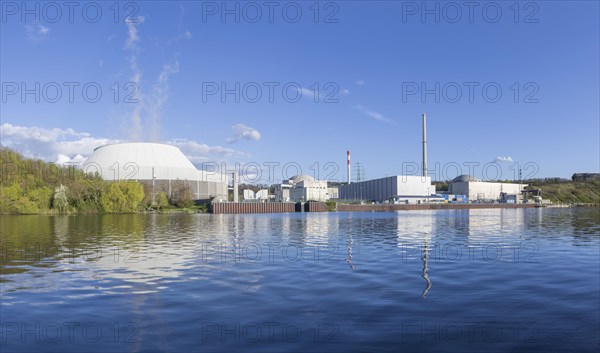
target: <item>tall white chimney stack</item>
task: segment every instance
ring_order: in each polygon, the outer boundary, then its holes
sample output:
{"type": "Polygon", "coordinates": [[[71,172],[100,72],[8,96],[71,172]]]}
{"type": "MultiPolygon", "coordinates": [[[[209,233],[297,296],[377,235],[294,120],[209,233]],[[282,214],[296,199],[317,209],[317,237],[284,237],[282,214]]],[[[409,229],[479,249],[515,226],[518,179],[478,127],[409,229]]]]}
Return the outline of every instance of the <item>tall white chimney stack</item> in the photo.
{"type": "Polygon", "coordinates": [[[423,145],[423,158],[422,163],[423,177],[427,177],[427,149],[426,128],[426,115],[424,112],[422,115],[422,129],[423,137],[422,135],[423,145]]]}
{"type": "Polygon", "coordinates": [[[347,152],[347,180],[348,184],[351,184],[351,154],[349,150],[347,152]]]}

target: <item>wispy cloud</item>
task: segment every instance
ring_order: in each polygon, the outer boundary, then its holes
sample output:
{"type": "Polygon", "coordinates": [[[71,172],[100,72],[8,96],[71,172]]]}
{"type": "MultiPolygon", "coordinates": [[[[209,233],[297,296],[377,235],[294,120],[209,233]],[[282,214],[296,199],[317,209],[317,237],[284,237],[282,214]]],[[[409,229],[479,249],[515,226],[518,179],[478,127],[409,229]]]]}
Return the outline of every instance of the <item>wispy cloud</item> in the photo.
{"type": "Polygon", "coordinates": [[[343,95],[349,95],[351,93],[350,90],[346,89],[342,89],[341,92],[343,95]]]}
{"type": "Polygon", "coordinates": [[[143,16],[139,16],[136,21],[129,19],[126,22],[128,34],[125,44],[125,48],[129,54],[129,66],[131,73],[130,81],[134,84],[134,93],[131,98],[134,102],[129,118],[128,135],[129,139],[135,141],[147,140],[156,141],[160,141],[160,136],[161,126],[160,122],[163,108],[169,96],[169,80],[171,76],[179,72],[179,59],[176,53],[174,61],[163,65],[150,92],[142,88],[142,71],[138,64],[138,57],[141,51],[140,46],[141,39],[139,35],[139,26],[144,23],[145,19],[143,16]]]}
{"type": "MultiPolygon", "coordinates": [[[[95,148],[108,144],[121,142],[123,141],[93,136],[89,133],[76,131],[72,129],[62,129],[56,128],[48,129],[34,126],[30,127],[18,126],[6,123],[0,126],[0,135],[3,146],[16,150],[27,157],[40,159],[58,164],[73,163],[84,163],[95,148]]],[[[248,158],[249,154],[235,149],[218,146],[213,146],[186,139],[173,139],[162,142],[176,146],[195,164],[211,161],[222,161],[231,158],[248,158]]]]}
{"type": "Polygon", "coordinates": [[[127,49],[134,51],[138,50],[137,44],[140,39],[138,35],[138,26],[144,22],[145,18],[146,17],[140,16],[135,19],[129,17],[125,20],[128,30],[128,36],[125,44],[127,49]]]}
{"type": "Polygon", "coordinates": [[[180,10],[178,18],[178,26],[177,24],[178,35],[172,38],[167,41],[167,44],[170,45],[176,44],[184,40],[189,40],[192,38],[192,34],[189,30],[185,29],[184,28],[185,8],[182,4],[179,7],[180,10]]]}
{"type": "Polygon", "coordinates": [[[512,157],[508,156],[499,156],[494,159],[494,162],[501,163],[508,163],[513,162],[513,161],[512,157]]]}
{"type": "Polygon", "coordinates": [[[362,86],[366,83],[365,82],[364,80],[359,80],[355,81],[356,85],[361,86],[362,86]]]}
{"type": "Polygon", "coordinates": [[[130,118],[130,126],[128,130],[130,139],[137,141],[141,140],[143,130],[142,125],[142,99],[141,86],[142,72],[138,65],[138,58],[139,50],[138,43],[140,39],[138,33],[138,26],[142,24],[145,19],[143,16],[139,16],[136,20],[129,18],[125,21],[128,29],[128,36],[125,42],[125,47],[129,52],[129,66],[132,73],[130,80],[135,86],[135,90],[131,99],[138,103],[134,103],[130,118]]]}
{"type": "Polygon", "coordinates": [[[179,72],[179,62],[177,58],[173,64],[165,64],[157,79],[157,83],[154,88],[152,95],[152,100],[148,107],[149,119],[148,125],[149,125],[150,138],[155,141],[160,138],[160,118],[163,106],[168,99],[169,87],[169,78],[170,76],[179,72]]]}
{"type": "Polygon", "coordinates": [[[30,41],[34,42],[38,42],[43,40],[46,39],[50,31],[50,28],[43,25],[38,24],[36,25],[25,25],[25,29],[27,38],[30,41]]]}
{"type": "Polygon", "coordinates": [[[356,109],[362,112],[369,117],[374,120],[387,123],[394,123],[393,121],[387,118],[382,114],[378,112],[373,111],[366,107],[359,105],[358,106],[354,106],[353,109],[356,109]]]}
{"type": "Polygon", "coordinates": [[[226,140],[230,143],[234,143],[243,140],[259,141],[261,139],[261,135],[259,131],[253,128],[243,124],[237,124],[232,127],[234,131],[234,135],[233,135],[226,140]]]}

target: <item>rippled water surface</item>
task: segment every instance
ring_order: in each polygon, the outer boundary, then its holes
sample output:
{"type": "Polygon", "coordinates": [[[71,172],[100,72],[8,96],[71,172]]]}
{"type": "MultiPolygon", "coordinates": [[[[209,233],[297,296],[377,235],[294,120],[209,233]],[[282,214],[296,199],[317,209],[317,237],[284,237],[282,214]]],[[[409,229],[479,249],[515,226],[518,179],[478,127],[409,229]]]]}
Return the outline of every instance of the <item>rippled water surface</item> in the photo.
{"type": "Polygon", "coordinates": [[[1,216],[0,252],[0,351],[111,352],[152,351],[178,352],[238,350],[262,352],[306,351],[556,352],[596,352],[600,350],[600,219],[598,209],[494,209],[490,210],[450,210],[385,213],[362,213],[239,215],[172,214],[80,216],[1,216]]]}

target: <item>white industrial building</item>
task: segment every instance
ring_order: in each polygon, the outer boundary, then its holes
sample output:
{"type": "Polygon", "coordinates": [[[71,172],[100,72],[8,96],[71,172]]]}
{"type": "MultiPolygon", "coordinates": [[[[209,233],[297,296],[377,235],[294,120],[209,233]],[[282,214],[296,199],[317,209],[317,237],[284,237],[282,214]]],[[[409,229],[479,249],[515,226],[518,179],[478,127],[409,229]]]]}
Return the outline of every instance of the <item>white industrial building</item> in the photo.
{"type": "Polygon", "coordinates": [[[183,181],[190,187],[197,200],[204,200],[214,198],[227,199],[228,191],[226,175],[218,173],[202,171],[195,168],[191,161],[175,146],[156,143],[118,143],[98,147],[82,166],[83,171],[87,173],[96,173],[104,179],[109,181],[126,180],[136,180],[142,182],[150,182],[157,192],[164,189],[169,195],[174,182],[183,181]]]}
{"type": "Polygon", "coordinates": [[[274,191],[274,198],[276,202],[289,202],[291,201],[290,196],[290,190],[292,186],[287,182],[285,181],[281,184],[277,184],[273,185],[274,191]]]}
{"type": "Polygon", "coordinates": [[[393,176],[384,178],[342,185],[339,188],[339,198],[343,200],[358,200],[380,202],[390,201],[410,203],[416,203],[427,202],[436,192],[435,186],[431,184],[431,178],[419,176],[393,176]]]}
{"type": "Polygon", "coordinates": [[[451,194],[459,194],[466,195],[470,201],[485,201],[483,202],[500,201],[502,198],[502,194],[513,197],[509,198],[515,202],[520,202],[522,191],[528,184],[489,182],[480,181],[469,175],[461,175],[453,180],[450,184],[448,192],[451,194]]]}
{"type": "Polygon", "coordinates": [[[252,190],[246,189],[248,190],[243,190],[243,196],[245,201],[251,201],[255,200],[260,201],[267,201],[272,198],[270,194],[269,196],[269,190],[267,189],[263,189],[256,192],[252,190]]]}
{"type": "Polygon", "coordinates": [[[328,189],[328,193],[329,199],[339,199],[339,190],[338,186],[329,186],[328,189]]]}
{"type": "Polygon", "coordinates": [[[317,180],[310,176],[306,175],[298,175],[288,180],[284,180],[282,184],[274,185],[275,201],[280,202],[290,202],[315,201],[324,202],[330,199],[329,190],[327,181],[317,180]]]}

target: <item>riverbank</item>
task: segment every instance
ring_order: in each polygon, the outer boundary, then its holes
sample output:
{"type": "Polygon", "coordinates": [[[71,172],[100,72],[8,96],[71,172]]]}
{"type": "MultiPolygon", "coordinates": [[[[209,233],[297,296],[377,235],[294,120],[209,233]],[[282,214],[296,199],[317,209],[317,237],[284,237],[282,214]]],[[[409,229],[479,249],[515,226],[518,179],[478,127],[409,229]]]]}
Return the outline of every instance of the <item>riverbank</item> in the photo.
{"type": "Polygon", "coordinates": [[[482,204],[469,203],[461,204],[457,203],[451,204],[352,204],[311,202],[301,203],[233,203],[215,203],[211,205],[210,212],[216,214],[241,214],[264,213],[282,213],[305,212],[311,213],[334,212],[388,212],[408,210],[429,210],[452,209],[482,209],[491,208],[495,209],[502,208],[510,209],[521,208],[530,208],[543,207],[542,205],[530,203],[524,204],[482,204]]]}

